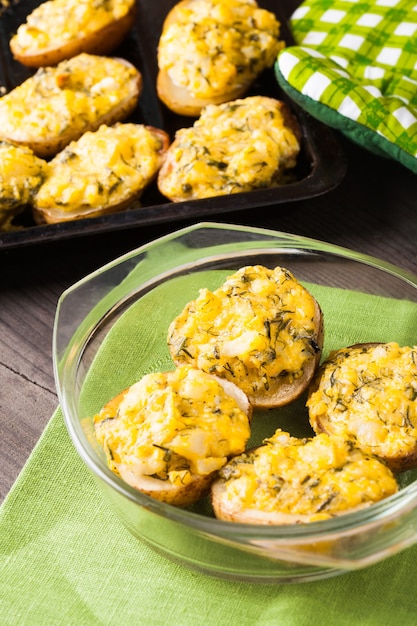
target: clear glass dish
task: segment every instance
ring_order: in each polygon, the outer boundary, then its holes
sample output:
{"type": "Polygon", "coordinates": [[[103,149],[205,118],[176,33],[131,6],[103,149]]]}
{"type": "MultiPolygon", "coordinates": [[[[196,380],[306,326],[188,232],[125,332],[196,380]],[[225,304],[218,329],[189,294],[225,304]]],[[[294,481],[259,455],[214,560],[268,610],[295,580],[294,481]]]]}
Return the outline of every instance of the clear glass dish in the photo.
{"type": "MultiPolygon", "coordinates": [[[[318,299],[326,297],[324,354],[342,341],[344,320],[351,314],[358,318],[354,341],[401,341],[403,330],[417,334],[417,277],[385,262],[326,243],[275,231],[215,223],[202,223],[175,232],[129,253],[93,273],[67,290],[59,300],[54,328],[53,358],[57,388],[67,427],[76,449],[96,480],[98,487],[123,524],[137,537],[168,557],[204,572],[226,578],[256,582],[297,582],[323,578],[366,566],[394,554],[417,541],[417,470],[411,470],[399,477],[401,488],[397,494],[366,509],[328,520],[303,525],[269,526],[224,522],[214,518],[208,498],[187,509],[180,509],[153,499],[131,488],[108,469],[102,452],[93,435],[92,418],[108,400],[147,372],[173,368],[166,345],[167,321],[209,281],[217,280],[245,265],[282,266],[292,271],[299,280],[309,285],[318,299]],[[393,320],[389,333],[374,324],[361,325],[361,320],[373,315],[378,307],[393,320]],[[344,309],[331,312],[332,295],[342,290],[344,309]]],[[[252,445],[260,442],[280,427],[296,436],[311,436],[303,398],[285,408],[254,415],[252,445]]]]}

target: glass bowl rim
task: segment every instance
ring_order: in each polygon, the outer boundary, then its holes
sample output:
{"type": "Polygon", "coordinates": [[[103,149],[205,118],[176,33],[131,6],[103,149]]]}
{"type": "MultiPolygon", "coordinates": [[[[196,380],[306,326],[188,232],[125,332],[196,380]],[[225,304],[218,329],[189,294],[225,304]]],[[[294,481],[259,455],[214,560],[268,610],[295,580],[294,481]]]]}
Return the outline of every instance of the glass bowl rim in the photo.
{"type": "MultiPolygon", "coordinates": [[[[91,273],[65,290],[59,297],[54,325],[53,351],[54,371],[58,395],[66,427],[77,451],[83,461],[96,477],[100,479],[110,488],[129,500],[165,518],[215,536],[244,541],[255,538],[261,540],[285,541],[294,540],[322,541],[359,530],[363,531],[375,525],[392,520],[417,506],[417,480],[402,488],[398,492],[371,506],[325,520],[302,524],[274,525],[250,524],[224,521],[165,503],[140,492],[124,482],[107,467],[91,446],[82,430],[76,413],[72,410],[62,389],[62,381],[56,358],[57,324],[60,308],[69,294],[96,277],[132,258],[136,257],[153,247],[162,245],[189,233],[208,229],[241,232],[271,236],[277,240],[281,237],[293,246],[303,246],[312,251],[329,254],[364,264],[393,275],[417,288],[417,276],[381,259],[333,244],[311,238],[268,229],[213,222],[201,222],[178,230],[151,241],[131,251],[120,256],[91,273]]],[[[256,240],[252,247],[256,250],[256,240]]],[[[201,258],[209,261],[209,256],[201,258]]]]}

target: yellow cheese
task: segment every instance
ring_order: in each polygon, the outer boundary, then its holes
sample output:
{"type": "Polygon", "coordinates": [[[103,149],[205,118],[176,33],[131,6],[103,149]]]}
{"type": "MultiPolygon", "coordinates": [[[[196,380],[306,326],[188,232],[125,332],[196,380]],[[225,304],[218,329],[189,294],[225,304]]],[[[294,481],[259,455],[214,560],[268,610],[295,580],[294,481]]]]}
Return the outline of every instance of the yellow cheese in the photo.
{"type": "Polygon", "coordinates": [[[213,292],[201,288],[198,298],[188,303],[183,310],[171,324],[168,333],[168,344],[175,362],[192,363],[201,370],[224,377],[237,384],[249,395],[259,390],[268,390],[284,375],[296,380],[302,376],[305,364],[311,359],[316,349],[314,339],[317,330],[315,322],[315,300],[288,270],[278,267],[271,269],[261,266],[245,266],[229,277],[222,286],[213,292]]]}
{"type": "Polygon", "coordinates": [[[98,119],[110,111],[118,104],[131,97],[132,81],[138,74],[135,68],[116,59],[91,55],[83,53],[67,61],[63,61],[56,67],[41,68],[36,73],[10,92],[0,98],[0,137],[20,143],[26,143],[50,137],[58,138],[69,131],[81,134],[84,130],[91,129],[98,119]]]}
{"type": "Polygon", "coordinates": [[[49,165],[43,160],[35,156],[29,148],[16,146],[8,142],[0,140],[0,230],[8,230],[12,228],[11,221],[16,214],[32,201],[33,197],[46,177],[49,165]]]}
{"type": "Polygon", "coordinates": [[[162,158],[162,138],[143,124],[115,124],[111,127],[103,125],[95,132],[85,132],[78,141],[72,142],[50,162],[48,176],[36,195],[36,207],[40,210],[59,208],[62,212],[77,213],[100,207],[114,206],[128,199],[138,198],[144,188],[155,176],[161,164],[162,158]]]}
{"type": "Polygon", "coordinates": [[[385,458],[404,457],[415,452],[417,447],[417,347],[401,347],[394,342],[383,344],[342,349],[333,352],[322,366],[318,376],[318,388],[311,393],[307,403],[311,424],[316,431],[324,430],[348,438],[365,451],[385,458]]]}
{"type": "Polygon", "coordinates": [[[269,187],[282,182],[284,174],[296,165],[296,160],[300,150],[299,136],[296,128],[288,123],[287,112],[280,102],[273,99],[259,96],[254,96],[219,105],[208,105],[191,128],[179,129],[169,151],[168,157],[158,179],[158,185],[162,193],[169,198],[184,199],[209,197],[249,191],[259,188],[269,187]]]}
{"type": "Polygon", "coordinates": [[[226,394],[221,384],[213,377],[184,365],[171,372],[148,374],[130,388],[121,401],[116,414],[109,415],[106,408],[95,417],[96,437],[107,453],[110,468],[117,473],[120,465],[131,469],[134,474],[149,476],[174,483],[189,484],[194,475],[206,475],[222,467],[230,456],[242,452],[250,435],[249,418],[233,398],[226,394]]]}
{"type": "Polygon", "coordinates": [[[223,496],[225,508],[232,511],[254,511],[288,515],[289,519],[310,522],[322,520],[369,505],[393,494],[399,489],[392,472],[378,459],[366,455],[343,439],[322,434],[310,439],[298,439],[278,429],[273,436],[265,441],[264,445],[231,460],[220,472],[220,477],[226,487],[223,496]]]}
{"type": "Polygon", "coordinates": [[[158,67],[167,73],[174,84],[184,87],[195,96],[201,98],[209,98],[228,92],[234,85],[250,83],[264,68],[272,66],[283,43],[278,41],[280,25],[272,13],[258,7],[254,0],[194,0],[176,7],[175,20],[167,24],[161,35],[158,51],[158,67]]]}
{"type": "Polygon", "coordinates": [[[99,0],[51,0],[38,5],[27,18],[26,23],[20,25],[11,42],[12,46],[21,54],[34,50],[42,51],[50,48],[64,45],[72,39],[82,39],[106,26],[114,21],[124,17],[131,9],[136,0],[107,0],[103,2],[99,0]]]}

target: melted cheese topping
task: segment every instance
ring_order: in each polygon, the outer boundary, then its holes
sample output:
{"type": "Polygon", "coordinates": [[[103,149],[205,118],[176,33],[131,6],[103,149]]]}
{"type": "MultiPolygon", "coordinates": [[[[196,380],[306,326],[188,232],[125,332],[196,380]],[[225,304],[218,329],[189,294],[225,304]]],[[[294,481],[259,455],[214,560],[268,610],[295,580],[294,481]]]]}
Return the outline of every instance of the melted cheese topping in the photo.
{"type": "Polygon", "coordinates": [[[300,147],[297,129],[287,124],[287,116],[280,102],[266,97],[254,96],[219,105],[209,105],[203,111],[200,117],[191,128],[179,129],[171,146],[166,163],[159,176],[158,183],[161,192],[168,197],[177,199],[200,198],[243,192],[271,186],[280,182],[287,170],[295,166],[300,147]]]}
{"type": "Polygon", "coordinates": [[[254,0],[194,0],[176,8],[175,22],[169,22],[164,28],[160,39],[158,51],[158,64],[160,69],[167,72],[173,83],[184,87],[196,97],[208,98],[226,93],[236,85],[250,83],[264,68],[272,66],[283,43],[278,41],[280,26],[273,13],[259,8],[254,0]]]}
{"type": "Polygon", "coordinates": [[[58,208],[69,213],[101,207],[114,206],[128,199],[138,197],[144,188],[155,176],[161,164],[163,144],[161,137],[146,126],[135,124],[117,124],[111,127],[103,125],[95,132],[87,132],[77,141],[72,142],[50,162],[49,175],[36,196],[36,206],[40,209],[58,208]]]}
{"type": "MultiPolygon", "coordinates": [[[[229,510],[242,511],[247,509],[267,513],[282,513],[290,516],[290,520],[298,518],[310,522],[326,519],[369,505],[393,494],[399,489],[392,472],[380,460],[365,455],[345,440],[321,434],[311,439],[297,439],[278,429],[273,436],[265,441],[264,445],[231,460],[219,473],[225,485],[224,502],[229,510]]],[[[257,517],[261,523],[262,516],[257,517]]]]}
{"type": "Polygon", "coordinates": [[[37,141],[42,138],[55,137],[72,130],[81,132],[92,127],[100,117],[111,111],[114,107],[131,96],[132,82],[139,74],[135,68],[116,59],[82,53],[71,59],[62,62],[55,67],[41,68],[31,77],[7,94],[0,98],[0,137],[24,143],[29,139],[37,141]]]}
{"type": "Polygon", "coordinates": [[[4,141],[0,141],[0,230],[7,230],[11,228],[11,221],[18,210],[27,204],[30,204],[34,195],[41,185],[47,174],[48,164],[43,160],[35,156],[29,148],[16,146],[4,141]]]}
{"type": "Polygon", "coordinates": [[[136,0],[51,0],[39,5],[27,18],[26,23],[20,25],[12,40],[13,45],[21,54],[26,51],[47,49],[64,45],[69,41],[83,38],[103,28],[114,21],[123,18],[133,7],[136,0]]]}
{"type": "Polygon", "coordinates": [[[110,468],[117,473],[120,465],[139,476],[147,475],[174,484],[189,484],[194,475],[206,475],[222,467],[230,456],[242,452],[250,435],[249,419],[232,397],[226,394],[221,384],[215,378],[184,365],[171,372],[146,375],[129,389],[122,400],[116,414],[109,416],[105,409],[95,417],[96,437],[107,453],[110,468]]]}
{"type": "Polygon", "coordinates": [[[417,348],[401,347],[395,342],[380,345],[343,349],[333,352],[323,364],[318,375],[318,388],[310,396],[307,403],[312,427],[317,431],[322,430],[348,438],[365,451],[385,458],[401,456],[417,452],[417,348]]]}
{"type": "Polygon", "coordinates": [[[201,289],[198,298],[188,303],[178,317],[171,323],[168,333],[168,345],[175,362],[192,363],[201,370],[218,375],[236,383],[248,396],[259,390],[272,389],[277,381],[284,376],[294,380],[302,376],[306,362],[314,358],[316,348],[315,300],[288,270],[278,267],[272,270],[261,266],[247,266],[230,276],[220,288],[212,292],[207,289],[201,289]]]}

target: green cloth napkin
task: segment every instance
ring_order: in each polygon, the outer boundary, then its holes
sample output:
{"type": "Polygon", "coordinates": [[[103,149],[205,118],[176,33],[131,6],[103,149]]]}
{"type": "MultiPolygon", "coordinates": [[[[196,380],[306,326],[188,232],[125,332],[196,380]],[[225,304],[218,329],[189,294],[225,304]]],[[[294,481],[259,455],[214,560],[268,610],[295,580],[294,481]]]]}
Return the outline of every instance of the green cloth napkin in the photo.
{"type": "Polygon", "coordinates": [[[291,28],[297,45],[287,47],[279,54],[275,68],[278,81],[287,94],[313,116],[330,126],[338,129],[355,142],[374,152],[397,160],[416,173],[417,164],[417,12],[414,0],[305,0],[291,17],[291,28]]]}
{"type": "MultiPolygon", "coordinates": [[[[94,480],[78,456],[68,436],[60,409],[58,408],[0,510],[0,623],[5,626],[70,625],[169,625],[236,625],[331,626],[415,624],[417,611],[416,576],[417,545],[366,569],[321,581],[296,584],[256,584],[223,580],[190,570],[161,556],[129,533],[102,498],[94,480]]],[[[165,340],[167,326],[172,317],[197,290],[195,275],[182,277],[156,288],[120,318],[97,357],[86,383],[86,390],[93,408],[116,386],[136,377],[143,371],[170,365],[165,340]],[[143,359],[138,365],[137,358],[124,349],[137,341],[143,347],[143,359]],[[109,381],[96,391],[98,382],[104,378],[109,381]]],[[[417,304],[313,285],[308,285],[321,304],[327,324],[325,350],[359,341],[393,340],[410,345],[417,344],[417,304]]],[[[217,272],[198,276],[199,285],[216,286],[225,274],[217,272]]],[[[282,425],[290,424],[288,409],[282,412],[282,425]]]]}

